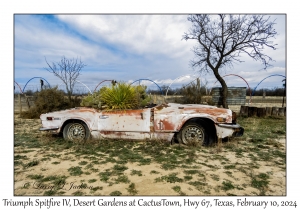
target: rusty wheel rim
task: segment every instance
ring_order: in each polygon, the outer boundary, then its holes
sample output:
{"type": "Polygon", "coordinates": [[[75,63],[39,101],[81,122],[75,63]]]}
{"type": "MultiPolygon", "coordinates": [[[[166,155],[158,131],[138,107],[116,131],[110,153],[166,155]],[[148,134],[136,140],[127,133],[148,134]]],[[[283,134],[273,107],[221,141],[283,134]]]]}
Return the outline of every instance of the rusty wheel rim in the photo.
{"type": "Polygon", "coordinates": [[[69,127],[68,132],[67,134],[69,139],[73,141],[81,141],[85,139],[86,132],[84,127],[83,125],[78,123],[75,123],[73,124],[69,127]]]}
{"type": "Polygon", "coordinates": [[[203,129],[199,128],[201,127],[193,126],[191,126],[184,129],[183,135],[183,139],[185,143],[191,142],[195,142],[202,143],[204,140],[204,133],[203,129]]]}

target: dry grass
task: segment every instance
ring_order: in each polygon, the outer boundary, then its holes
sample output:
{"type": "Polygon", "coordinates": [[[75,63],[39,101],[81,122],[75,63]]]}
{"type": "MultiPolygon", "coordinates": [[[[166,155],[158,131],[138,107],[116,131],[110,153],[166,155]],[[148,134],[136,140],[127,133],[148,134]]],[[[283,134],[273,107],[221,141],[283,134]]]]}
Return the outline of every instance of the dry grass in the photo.
{"type": "Polygon", "coordinates": [[[213,147],[172,145],[158,140],[145,142],[93,140],[84,145],[77,145],[64,141],[61,137],[53,136],[38,131],[40,124],[39,120],[29,120],[21,119],[16,116],[15,120],[14,159],[14,195],[132,195],[275,195],[279,196],[286,195],[286,158],[285,147],[286,125],[285,118],[242,118],[238,122],[245,127],[245,136],[221,142],[213,147]],[[35,183],[39,183],[45,188],[37,188],[35,183]]]}

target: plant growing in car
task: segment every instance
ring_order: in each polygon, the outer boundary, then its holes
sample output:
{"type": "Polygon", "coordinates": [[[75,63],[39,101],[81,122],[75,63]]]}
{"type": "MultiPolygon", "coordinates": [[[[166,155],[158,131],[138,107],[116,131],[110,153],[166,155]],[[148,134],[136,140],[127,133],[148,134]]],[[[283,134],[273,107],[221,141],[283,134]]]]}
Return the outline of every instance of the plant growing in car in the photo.
{"type": "Polygon", "coordinates": [[[90,94],[82,99],[81,106],[93,107],[98,109],[117,110],[133,109],[143,107],[151,101],[150,97],[146,93],[146,86],[139,85],[137,86],[132,86],[123,82],[121,82],[108,87],[103,87],[98,91],[92,94],[90,94]]]}

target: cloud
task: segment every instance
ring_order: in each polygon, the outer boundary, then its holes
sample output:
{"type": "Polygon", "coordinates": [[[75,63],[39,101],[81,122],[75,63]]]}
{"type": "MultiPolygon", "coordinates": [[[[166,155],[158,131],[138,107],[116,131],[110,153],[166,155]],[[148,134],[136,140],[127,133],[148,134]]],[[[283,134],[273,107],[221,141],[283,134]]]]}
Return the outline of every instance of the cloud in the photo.
{"type": "MultiPolygon", "coordinates": [[[[46,65],[45,56],[49,62],[58,62],[62,56],[69,58],[79,58],[87,65],[83,70],[79,80],[90,87],[96,86],[101,80],[112,79],[120,81],[134,81],[138,79],[150,79],[161,85],[169,85],[173,82],[172,87],[179,87],[190,82],[190,80],[178,77],[195,74],[200,75],[201,81],[206,82],[210,86],[214,85],[216,80],[212,73],[200,74],[198,69],[192,69],[189,64],[194,55],[191,49],[196,42],[182,40],[182,35],[192,26],[187,20],[187,15],[46,15],[15,15],[15,80],[22,83],[31,78],[37,76],[44,77],[53,84],[59,84],[60,81],[44,69],[46,65]]],[[[248,57],[241,58],[246,62],[236,64],[232,67],[220,71],[221,75],[234,74],[240,75],[248,81],[251,86],[255,86],[259,81],[268,75],[276,73],[285,74],[285,63],[286,59],[284,21],[283,16],[279,16],[277,28],[281,32],[277,39],[279,44],[277,51],[266,49],[266,53],[274,59],[273,67],[265,71],[259,71],[264,67],[259,63],[248,57]]],[[[245,85],[244,81],[237,77],[232,76],[225,79],[229,85],[236,86],[245,85]]],[[[270,78],[266,84],[274,80],[270,78]]],[[[277,85],[276,80],[272,85],[277,85]]]]}
{"type": "MultiPolygon", "coordinates": [[[[69,24],[85,36],[94,41],[100,43],[106,42],[117,47],[124,48],[131,53],[138,54],[147,55],[148,53],[153,54],[163,54],[173,58],[183,56],[189,49],[184,41],[181,40],[184,31],[188,30],[189,26],[186,19],[187,15],[80,15],[76,16],[70,15],[59,15],[58,18],[63,21],[69,24]]],[[[189,44],[191,48],[193,44],[189,44]]]]}

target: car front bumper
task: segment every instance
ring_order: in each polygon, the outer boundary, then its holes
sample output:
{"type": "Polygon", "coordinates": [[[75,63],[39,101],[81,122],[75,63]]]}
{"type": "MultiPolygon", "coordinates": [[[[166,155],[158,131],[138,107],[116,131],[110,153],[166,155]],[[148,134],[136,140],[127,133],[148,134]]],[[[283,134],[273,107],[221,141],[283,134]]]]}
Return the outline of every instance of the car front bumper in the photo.
{"type": "Polygon", "coordinates": [[[232,136],[234,137],[238,137],[243,136],[244,130],[244,129],[245,128],[241,127],[237,129],[236,129],[232,136]]]}
{"type": "Polygon", "coordinates": [[[237,124],[218,124],[218,126],[229,129],[233,130],[233,132],[231,136],[234,137],[236,137],[243,136],[244,130],[244,128],[240,126],[240,125],[236,123],[237,124]]]}

